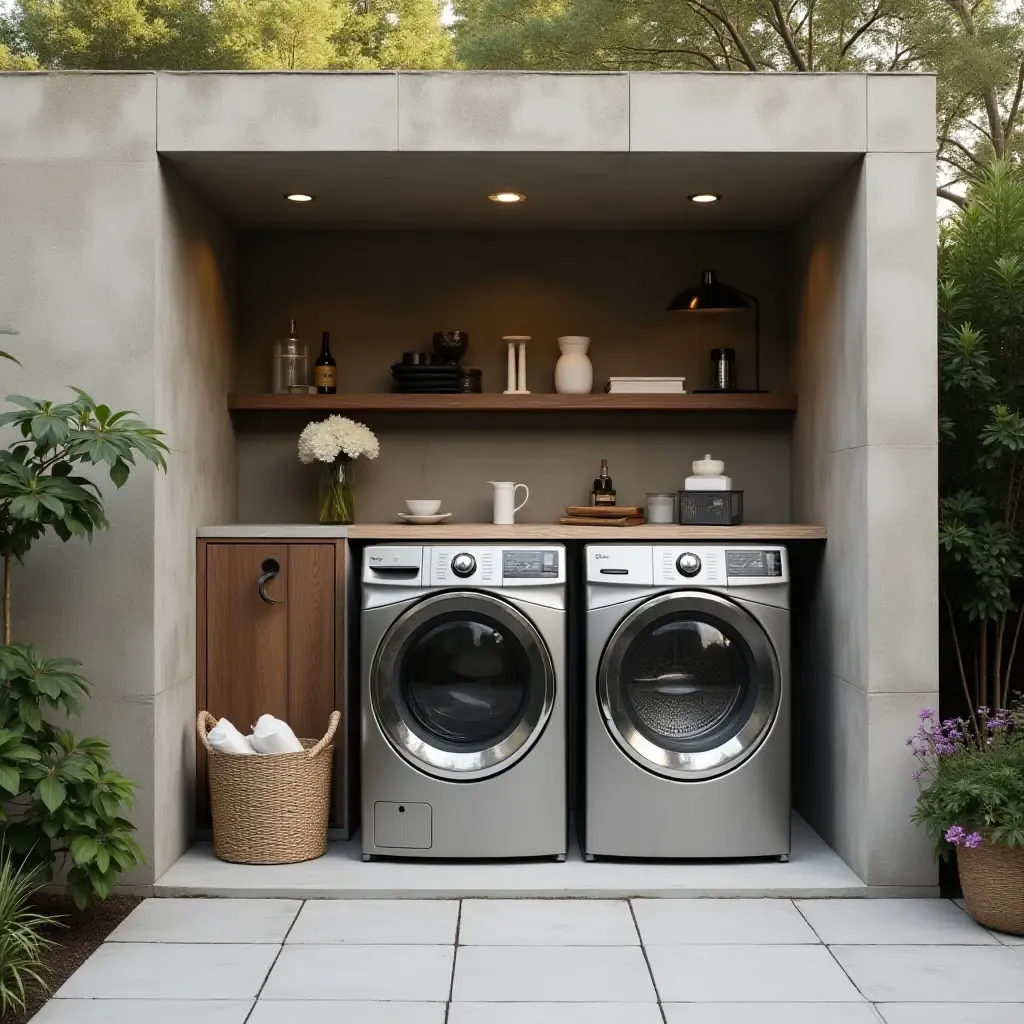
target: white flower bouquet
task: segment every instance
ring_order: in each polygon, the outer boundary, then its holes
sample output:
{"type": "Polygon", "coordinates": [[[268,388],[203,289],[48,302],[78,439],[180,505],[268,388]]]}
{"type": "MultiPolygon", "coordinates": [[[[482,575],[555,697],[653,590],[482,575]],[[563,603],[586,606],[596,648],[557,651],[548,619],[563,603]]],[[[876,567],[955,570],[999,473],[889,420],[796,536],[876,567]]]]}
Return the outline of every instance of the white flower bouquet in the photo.
{"type": "Polygon", "coordinates": [[[319,491],[320,523],[328,524],[348,524],[354,521],[354,493],[351,461],[360,457],[375,459],[379,453],[379,440],[365,424],[334,414],[326,420],[309,424],[301,432],[298,443],[298,458],[304,464],[319,463],[321,468],[319,491]]]}
{"type": "Polygon", "coordinates": [[[374,459],[379,455],[379,444],[377,436],[364,424],[336,414],[325,420],[308,424],[301,432],[298,443],[298,458],[305,464],[311,464],[315,462],[332,463],[341,456],[351,459],[362,457],[374,459]]]}

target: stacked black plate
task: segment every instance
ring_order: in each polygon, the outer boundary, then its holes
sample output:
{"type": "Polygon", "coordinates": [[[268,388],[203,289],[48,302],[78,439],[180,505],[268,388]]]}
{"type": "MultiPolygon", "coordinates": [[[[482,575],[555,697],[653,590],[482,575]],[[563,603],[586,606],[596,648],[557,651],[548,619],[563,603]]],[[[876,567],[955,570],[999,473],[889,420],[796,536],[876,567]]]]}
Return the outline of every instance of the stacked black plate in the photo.
{"type": "Polygon", "coordinates": [[[463,389],[461,382],[463,371],[455,364],[434,363],[414,364],[404,362],[391,365],[391,370],[395,391],[405,393],[460,393],[463,389]]]}

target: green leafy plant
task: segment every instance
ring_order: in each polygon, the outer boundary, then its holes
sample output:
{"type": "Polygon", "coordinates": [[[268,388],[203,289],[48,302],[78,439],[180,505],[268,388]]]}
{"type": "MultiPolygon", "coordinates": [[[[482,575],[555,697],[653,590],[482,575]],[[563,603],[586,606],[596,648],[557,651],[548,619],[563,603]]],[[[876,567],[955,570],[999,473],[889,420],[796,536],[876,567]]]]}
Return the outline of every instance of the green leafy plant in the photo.
{"type": "Polygon", "coordinates": [[[158,431],[145,425],[132,411],[115,412],[74,387],[75,400],[63,403],[13,396],[7,400],[16,408],[0,415],[0,425],[14,426],[22,437],[0,452],[0,554],[3,566],[3,644],[0,648],[0,793],[8,798],[0,814],[7,844],[43,877],[53,877],[55,869],[66,867],[68,888],[79,907],[108,895],[119,874],[140,863],[144,855],[132,836],[134,828],[123,812],[134,804],[136,786],[110,766],[110,746],[99,738],[76,739],[72,733],[48,720],[48,712],[64,718],[78,714],[91,689],[74,660],[45,658],[32,644],[11,642],[11,578],[15,565],[22,563],[33,544],[50,531],[63,540],[87,538],[108,525],[99,486],[85,474],[92,467],[104,467],[116,487],[123,486],[139,458],[164,470],[166,448],[158,431]]]}
{"type": "Polygon", "coordinates": [[[977,708],[971,719],[938,720],[931,709],[922,710],[919,731],[907,741],[922,767],[914,775],[922,782],[913,820],[925,826],[940,856],[947,857],[955,846],[975,848],[987,843],[1011,847],[1024,847],[1024,703],[1016,703],[1012,708],[993,711],[986,707],[977,708]]]}
{"type": "MultiPolygon", "coordinates": [[[[968,707],[1006,708],[1011,702],[1011,681],[1024,612],[1019,591],[1024,560],[1024,418],[1021,414],[1024,397],[1024,171],[1011,163],[995,162],[972,187],[966,209],[957,212],[942,228],[939,253],[940,484],[939,529],[942,604],[950,626],[960,680],[968,707]]],[[[971,723],[976,732],[981,725],[972,711],[971,723]]]]}
{"type": "Polygon", "coordinates": [[[8,849],[0,847],[0,1018],[24,1010],[30,989],[46,991],[48,987],[43,976],[43,955],[56,944],[42,934],[42,930],[58,923],[58,918],[38,912],[33,905],[33,898],[39,889],[34,872],[23,863],[17,863],[8,849]]]}

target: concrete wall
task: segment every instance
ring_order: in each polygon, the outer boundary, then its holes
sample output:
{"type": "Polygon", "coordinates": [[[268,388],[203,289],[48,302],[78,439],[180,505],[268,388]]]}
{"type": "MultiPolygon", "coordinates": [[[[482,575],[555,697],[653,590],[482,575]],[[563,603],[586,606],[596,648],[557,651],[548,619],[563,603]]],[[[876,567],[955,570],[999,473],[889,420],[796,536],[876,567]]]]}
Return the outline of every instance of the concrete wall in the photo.
{"type": "MultiPolygon", "coordinates": [[[[165,868],[187,840],[193,702],[193,527],[215,519],[309,516],[313,480],[291,457],[297,423],[256,423],[239,451],[241,510],[234,509],[233,448],[222,397],[230,382],[232,243],[225,226],[170,172],[162,173],[157,154],[237,154],[289,161],[292,154],[381,152],[547,154],[733,154],[777,154],[835,169],[864,154],[856,169],[809,214],[795,237],[793,316],[781,301],[786,282],[778,241],[743,241],[746,262],[730,265],[731,239],[703,240],[678,254],[666,236],[646,256],[640,238],[627,266],[594,266],[584,243],[567,266],[503,238],[496,267],[507,274],[517,251],[532,324],[512,325],[517,305],[482,274],[471,276],[490,297],[453,306],[425,299],[453,295],[431,260],[409,243],[406,281],[376,280],[332,236],[323,240],[327,268],[303,290],[270,243],[245,271],[268,295],[248,293],[241,307],[248,372],[265,373],[266,343],[287,315],[284,288],[299,289],[309,332],[324,326],[373,348],[377,374],[404,348],[419,348],[438,326],[467,326],[492,388],[501,382],[497,334],[522,331],[546,340],[531,351],[532,374],[550,370],[557,333],[591,333],[600,376],[620,369],[605,358],[625,336],[627,318],[598,303],[604,293],[657,319],[635,360],[667,368],[678,336],[680,371],[696,379],[713,330],[661,320],[660,306],[706,262],[706,242],[723,277],[766,296],[766,334],[785,346],[784,326],[795,321],[794,381],[776,359],[765,360],[768,387],[796,386],[800,403],[790,454],[791,519],[825,523],[830,539],[806,565],[799,618],[798,800],[809,820],[870,884],[928,884],[936,875],[923,835],[906,821],[915,797],[903,740],[937,692],[935,495],[934,80],[915,76],[649,74],[575,75],[167,75],[105,74],[0,74],[0,188],[4,249],[0,267],[0,317],[23,330],[14,345],[26,366],[0,368],[8,391],[57,396],[66,381],[166,428],[174,451],[166,480],[142,466],[121,492],[105,484],[112,529],[89,544],[41,543],[14,582],[14,633],[54,654],[79,656],[96,689],[78,729],[110,737],[118,766],[143,787],[134,817],[151,862],[129,881],[146,881],[165,868]],[[330,271],[345,266],[388,313],[383,336],[330,271]],[[396,310],[407,293],[435,322],[396,310]],[[561,298],[544,293],[546,279],[571,285],[561,298]]],[[[769,420],[665,423],[624,418],[490,421],[486,435],[471,422],[374,422],[399,462],[375,466],[362,518],[387,518],[410,491],[479,480],[482,494],[462,490],[455,511],[477,519],[486,511],[485,480],[496,474],[541,482],[524,519],[550,519],[561,505],[582,496],[599,457],[608,456],[623,498],[671,486],[707,446],[723,454],[754,496],[750,518],[785,518],[786,428],[769,420]]],[[[460,273],[484,252],[468,243],[460,273]]],[[[342,363],[355,381],[372,363],[342,363]]],[[[384,237],[366,268],[383,263],[384,237]]]]}
{"type": "MultiPolygon", "coordinates": [[[[59,399],[69,395],[63,385],[76,384],[116,408],[134,408],[147,421],[155,419],[154,319],[157,299],[154,230],[159,178],[155,147],[156,81],[151,75],[14,75],[0,75],[0,214],[4,252],[0,264],[0,319],[19,328],[21,337],[9,339],[24,368],[5,363],[1,369],[3,391],[59,399]]],[[[37,545],[14,578],[14,639],[34,642],[48,655],[78,657],[95,690],[74,730],[83,735],[103,735],[113,743],[115,765],[142,788],[133,816],[143,847],[151,852],[155,809],[153,740],[155,715],[153,618],[155,591],[153,548],[156,473],[147,465],[138,468],[121,491],[99,477],[112,527],[88,542],[47,540],[37,545]]],[[[153,876],[150,864],[125,881],[145,881],[153,876]]]]}
{"type": "Polygon", "coordinates": [[[798,809],[870,885],[929,884],[938,876],[925,835],[908,821],[917,794],[905,740],[915,729],[919,708],[936,705],[938,692],[937,545],[936,527],[937,459],[935,277],[934,138],[915,126],[930,124],[933,96],[927,87],[898,93],[887,80],[869,79],[869,146],[872,150],[801,226],[797,239],[798,307],[795,362],[800,409],[793,437],[793,512],[796,519],[826,524],[830,536],[819,558],[805,561],[800,615],[794,626],[804,645],[798,656],[796,779],[798,809]]]}
{"type": "MultiPolygon", "coordinates": [[[[752,313],[698,316],[665,313],[665,306],[678,291],[698,281],[702,266],[715,266],[721,278],[762,298],[762,381],[772,391],[792,390],[787,282],[789,241],[785,233],[582,233],[278,232],[243,233],[239,238],[238,391],[269,391],[272,343],[293,316],[315,356],[323,328],[331,331],[341,391],[389,391],[391,366],[405,350],[430,350],[433,329],[464,328],[472,341],[462,364],[483,369],[485,391],[502,391],[506,382],[506,334],[529,334],[528,384],[534,391],[552,391],[558,334],[588,334],[597,392],[611,374],[685,374],[689,389],[707,386],[710,348],[735,346],[742,385],[754,386],[752,313]]],[[[530,486],[531,500],[518,516],[521,522],[553,522],[568,504],[584,503],[602,457],[607,457],[621,502],[643,504],[648,491],[677,490],[694,461],[708,451],[725,459],[738,487],[746,489],[747,515],[752,522],[789,520],[790,418],[679,416],[474,416],[460,415],[363,417],[382,438],[380,459],[358,464],[358,520],[391,522],[407,497],[438,497],[461,521],[486,521],[490,516],[490,479],[514,479],[530,486]]],[[[316,514],[316,473],[296,460],[296,440],[303,420],[246,416],[239,437],[239,510],[243,521],[312,521],[316,514]]]]}
{"type": "Polygon", "coordinates": [[[235,439],[224,399],[233,381],[234,279],[234,241],[232,233],[171,167],[164,167],[158,196],[155,367],[155,420],[166,432],[173,454],[169,473],[156,480],[153,539],[155,576],[154,635],[155,734],[153,872],[158,878],[188,846],[194,821],[196,624],[195,601],[195,533],[197,526],[237,519],[235,439]]]}
{"type": "Polygon", "coordinates": [[[223,400],[232,382],[232,237],[171,169],[164,175],[156,156],[156,78],[152,75],[32,75],[0,75],[0,208],[3,212],[4,259],[0,260],[0,318],[22,331],[10,344],[25,366],[2,366],[4,391],[60,399],[63,384],[75,384],[116,408],[130,408],[166,432],[171,451],[166,477],[141,464],[121,491],[98,473],[112,527],[89,543],[45,540],[32,551],[14,581],[14,636],[35,642],[46,654],[78,657],[95,690],[74,730],[110,739],[117,768],[140,785],[139,802],[131,816],[150,861],[123,882],[144,884],[167,868],[186,846],[190,834],[195,712],[195,528],[207,522],[230,520],[236,516],[234,438],[223,400]]]}

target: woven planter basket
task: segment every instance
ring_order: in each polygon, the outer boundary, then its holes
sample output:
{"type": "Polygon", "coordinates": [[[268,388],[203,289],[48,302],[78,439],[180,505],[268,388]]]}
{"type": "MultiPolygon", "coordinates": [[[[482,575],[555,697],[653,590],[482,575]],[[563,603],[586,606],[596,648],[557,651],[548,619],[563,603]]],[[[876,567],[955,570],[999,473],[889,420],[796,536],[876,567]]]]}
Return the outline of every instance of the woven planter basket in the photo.
{"type": "Polygon", "coordinates": [[[318,858],[326,852],[333,758],[333,739],[341,717],[337,710],[331,714],[327,732],[321,740],[299,739],[305,749],[300,753],[264,755],[243,755],[219,752],[211,748],[207,733],[218,721],[206,711],[200,711],[197,721],[197,734],[207,753],[214,855],[221,860],[244,864],[276,864],[293,863],[318,858]]]}
{"type": "Polygon", "coordinates": [[[968,912],[980,924],[1008,934],[1024,935],[1024,847],[1009,847],[986,843],[976,849],[957,847],[957,859],[960,882],[968,912]]]}

